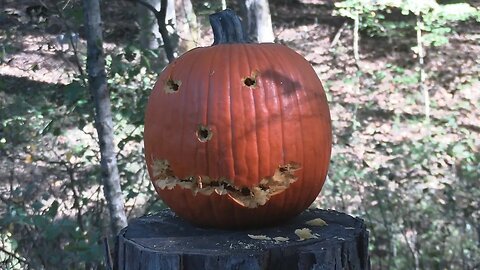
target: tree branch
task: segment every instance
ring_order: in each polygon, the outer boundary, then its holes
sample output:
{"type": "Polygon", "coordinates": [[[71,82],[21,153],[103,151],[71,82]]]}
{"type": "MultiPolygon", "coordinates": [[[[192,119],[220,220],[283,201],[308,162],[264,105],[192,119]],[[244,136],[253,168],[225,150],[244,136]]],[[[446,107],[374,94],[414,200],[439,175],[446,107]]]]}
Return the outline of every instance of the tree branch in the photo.
{"type": "Polygon", "coordinates": [[[139,4],[143,6],[153,13],[157,21],[158,27],[159,27],[159,31],[163,41],[163,45],[168,61],[171,62],[175,59],[173,46],[167,28],[167,24],[165,23],[167,8],[168,0],[161,0],[161,6],[159,11],[153,6],[147,2],[140,0],[126,0],[130,2],[139,4]]]}
{"type": "MultiPolygon", "coordinates": [[[[127,0],[127,1],[135,3],[137,3],[143,6],[153,13],[157,19],[160,15],[160,11],[156,10],[156,8],[147,2],[146,2],[142,0],[127,0]]],[[[162,6],[163,6],[162,4],[161,8],[162,10],[162,6]]]]}
{"type": "Polygon", "coordinates": [[[360,16],[357,10],[355,13],[354,21],[353,38],[353,52],[356,66],[359,68],[360,68],[359,62],[360,58],[359,51],[359,34],[360,16]]]}
{"type": "Polygon", "coordinates": [[[330,49],[331,48],[335,47],[338,42],[340,39],[341,35],[348,24],[346,20],[344,22],[338,30],[335,35],[330,45],[330,49]]]}
{"type": "MultiPolygon", "coordinates": [[[[55,4],[54,3],[53,8],[56,12],[61,20],[60,20],[63,26],[67,31],[68,34],[69,32],[68,39],[69,43],[73,50],[74,57],[75,61],[74,61],[80,75],[80,79],[82,80],[84,86],[88,85],[87,81],[87,77],[80,62],[80,59],[78,50],[76,42],[74,42],[74,40],[73,36],[74,32],[68,24],[66,23],[67,21],[62,11],[66,6],[69,3],[67,2],[64,7],[64,8],[61,9],[55,4]]],[[[45,1],[40,0],[40,3],[46,7],[50,7],[43,2],[45,1]]]]}
{"type": "Polygon", "coordinates": [[[105,250],[105,261],[107,270],[112,270],[113,268],[113,266],[111,252],[107,237],[104,237],[103,240],[103,242],[105,250]]]}

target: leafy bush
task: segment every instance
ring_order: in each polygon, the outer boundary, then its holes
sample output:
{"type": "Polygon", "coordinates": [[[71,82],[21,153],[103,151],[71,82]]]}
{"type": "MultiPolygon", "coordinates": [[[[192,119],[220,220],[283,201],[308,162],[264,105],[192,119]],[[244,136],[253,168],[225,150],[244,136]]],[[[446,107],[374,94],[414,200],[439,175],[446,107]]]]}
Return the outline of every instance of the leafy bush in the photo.
{"type": "Polygon", "coordinates": [[[440,46],[448,42],[448,37],[452,31],[451,24],[473,19],[480,22],[480,10],[467,3],[439,4],[435,0],[421,1],[395,0],[382,0],[378,1],[364,0],[347,0],[335,2],[336,9],[334,14],[354,20],[358,15],[360,19],[360,28],[365,31],[371,36],[392,38],[399,40],[409,36],[413,36],[414,30],[416,26],[416,16],[420,16],[423,21],[422,31],[426,32],[424,38],[424,42],[426,46],[440,46]]]}
{"type": "MultiPolygon", "coordinates": [[[[2,189],[2,217],[0,221],[0,239],[6,249],[0,252],[0,265],[5,265],[9,269],[60,269],[96,268],[104,257],[103,237],[108,236],[108,218],[100,180],[99,155],[93,123],[93,105],[81,77],[77,77],[70,84],[58,87],[46,85],[42,88],[46,95],[30,95],[21,91],[13,92],[0,101],[2,118],[1,126],[0,151],[12,158],[1,173],[6,176],[26,169],[25,178],[33,177],[32,182],[12,175],[11,186],[2,189]],[[20,169],[23,160],[28,166],[20,169]]],[[[143,116],[147,98],[157,77],[150,62],[158,57],[153,52],[128,47],[107,55],[107,66],[110,75],[108,81],[111,95],[118,149],[118,164],[129,217],[142,214],[151,208],[157,197],[153,192],[146,174],[143,157],[143,116]]],[[[156,210],[163,204],[156,203],[156,210]]]]}

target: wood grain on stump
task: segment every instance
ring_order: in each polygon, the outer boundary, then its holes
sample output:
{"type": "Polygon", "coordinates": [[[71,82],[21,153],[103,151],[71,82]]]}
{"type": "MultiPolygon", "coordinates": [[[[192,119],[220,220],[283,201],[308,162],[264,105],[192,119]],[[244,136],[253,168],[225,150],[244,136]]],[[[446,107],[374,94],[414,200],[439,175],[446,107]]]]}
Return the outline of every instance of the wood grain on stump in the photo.
{"type": "Polygon", "coordinates": [[[272,227],[250,230],[229,230],[207,229],[196,227],[177,217],[169,210],[165,210],[155,215],[142,217],[131,221],[128,227],[122,230],[117,238],[115,268],[121,270],[153,269],[172,270],[216,270],[243,269],[247,270],[266,269],[278,270],[313,269],[370,269],[368,250],[368,232],[365,227],[363,220],[338,212],[330,210],[310,209],[288,222],[272,227]],[[301,240],[295,230],[309,228],[315,238],[301,240]],[[320,217],[328,225],[307,225],[306,222],[320,217]]]}

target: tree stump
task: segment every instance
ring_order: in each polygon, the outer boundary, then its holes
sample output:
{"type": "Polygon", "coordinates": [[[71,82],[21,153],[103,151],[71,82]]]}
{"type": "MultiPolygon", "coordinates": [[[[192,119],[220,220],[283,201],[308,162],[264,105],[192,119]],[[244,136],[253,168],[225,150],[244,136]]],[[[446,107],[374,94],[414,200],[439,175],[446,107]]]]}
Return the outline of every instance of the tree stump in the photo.
{"type": "Polygon", "coordinates": [[[362,219],[352,217],[346,214],[331,210],[309,209],[290,221],[273,227],[249,230],[229,230],[207,229],[196,227],[176,216],[169,210],[165,210],[155,215],[147,216],[132,220],[129,225],[120,232],[117,238],[116,248],[115,269],[122,270],[152,269],[173,270],[212,270],[219,269],[223,270],[236,269],[254,270],[259,269],[285,270],[306,269],[370,269],[370,262],[368,252],[368,233],[362,219]],[[309,232],[305,229],[311,230],[311,238],[299,232],[309,232]],[[314,226],[307,222],[315,219],[314,226]]]}

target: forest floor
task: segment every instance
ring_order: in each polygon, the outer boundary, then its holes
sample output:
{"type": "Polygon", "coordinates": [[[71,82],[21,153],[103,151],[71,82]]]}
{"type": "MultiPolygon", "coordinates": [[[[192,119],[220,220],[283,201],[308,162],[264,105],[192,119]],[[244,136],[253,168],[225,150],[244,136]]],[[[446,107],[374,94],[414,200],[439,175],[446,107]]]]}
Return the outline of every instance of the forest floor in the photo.
{"type": "MultiPolygon", "coordinates": [[[[426,47],[425,67],[426,79],[423,84],[429,91],[431,120],[425,121],[425,104],[418,80],[418,60],[411,48],[415,46],[415,36],[392,40],[369,37],[362,32],[360,43],[360,60],[356,62],[353,56],[353,36],[350,22],[342,29],[344,19],[333,16],[330,1],[304,1],[303,4],[289,5],[275,4],[272,9],[272,18],[277,42],[287,45],[301,54],[311,63],[324,85],[329,99],[334,131],[334,144],[329,182],[317,202],[321,206],[357,214],[360,207],[369,219],[367,209],[382,202],[369,191],[376,185],[384,186],[388,194],[397,193],[405,195],[405,200],[385,207],[390,211],[402,204],[411,205],[418,203],[417,192],[426,192],[435,197],[430,203],[447,204],[445,193],[449,186],[458,185],[458,172],[464,161],[480,151],[480,28],[478,23],[464,23],[456,25],[448,43],[439,47],[426,47]],[[362,179],[378,175],[375,184],[362,179]]],[[[10,202],[33,203],[47,191],[52,195],[43,205],[49,205],[56,200],[70,200],[63,206],[65,212],[76,204],[76,190],[63,184],[64,180],[75,182],[90,174],[95,167],[76,162],[70,151],[80,144],[96,147],[91,124],[80,131],[75,122],[68,120],[69,108],[61,105],[62,91],[79,76],[76,54],[60,35],[66,32],[65,18],[52,18],[48,27],[32,21],[25,13],[25,8],[38,1],[3,1],[0,18],[0,177],[1,213],[10,202]],[[55,118],[63,118],[59,132],[45,132],[55,118]]],[[[129,2],[120,2],[115,8],[105,7],[112,12],[105,13],[105,47],[108,52],[113,52],[135,40],[137,30],[132,23],[134,15],[129,2]]],[[[455,198],[466,204],[457,207],[465,210],[479,206],[477,200],[468,197],[467,190],[455,198]]],[[[85,43],[80,29],[77,52],[81,59],[85,56],[85,43]]],[[[99,186],[84,191],[93,196],[102,197],[99,186]]],[[[146,202],[145,197],[142,201],[129,200],[129,210],[146,202]]],[[[208,46],[212,38],[205,38],[198,45],[208,46]]],[[[142,151],[140,143],[131,147],[131,151],[142,151]]],[[[203,25],[203,31],[210,36],[209,26],[203,25]]],[[[477,219],[478,212],[468,210],[477,219]]],[[[76,21],[67,27],[76,27],[76,21]]],[[[74,16],[72,20],[82,20],[74,16]]],[[[370,222],[376,222],[374,216],[370,222]]]]}

